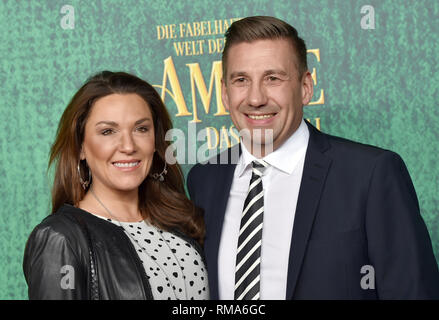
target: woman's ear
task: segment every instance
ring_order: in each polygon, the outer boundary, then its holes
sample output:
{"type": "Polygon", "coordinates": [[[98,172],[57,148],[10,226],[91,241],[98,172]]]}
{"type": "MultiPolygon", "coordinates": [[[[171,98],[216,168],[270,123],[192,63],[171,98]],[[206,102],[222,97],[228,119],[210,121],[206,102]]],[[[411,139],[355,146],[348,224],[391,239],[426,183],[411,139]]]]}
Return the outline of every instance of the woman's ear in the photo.
{"type": "Polygon", "coordinates": [[[80,156],[80,160],[84,160],[85,158],[85,154],[83,146],[81,146],[80,156]]]}

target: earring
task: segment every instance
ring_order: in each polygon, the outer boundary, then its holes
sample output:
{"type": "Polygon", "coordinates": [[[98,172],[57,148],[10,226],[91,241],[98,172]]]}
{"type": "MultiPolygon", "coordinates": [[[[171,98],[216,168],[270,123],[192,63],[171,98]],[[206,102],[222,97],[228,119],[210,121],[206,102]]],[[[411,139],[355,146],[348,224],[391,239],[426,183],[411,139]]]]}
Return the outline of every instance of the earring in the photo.
{"type": "Polygon", "coordinates": [[[161,182],[165,181],[164,180],[164,177],[167,173],[167,166],[165,161],[165,165],[164,168],[161,173],[155,173],[150,175],[152,178],[161,182]]]}
{"type": "Polygon", "coordinates": [[[80,166],[80,161],[78,162],[77,169],[79,177],[80,183],[85,191],[90,184],[91,180],[91,172],[89,166],[88,169],[89,173],[88,176],[88,180],[86,181],[83,180],[81,175],[80,166]]]}

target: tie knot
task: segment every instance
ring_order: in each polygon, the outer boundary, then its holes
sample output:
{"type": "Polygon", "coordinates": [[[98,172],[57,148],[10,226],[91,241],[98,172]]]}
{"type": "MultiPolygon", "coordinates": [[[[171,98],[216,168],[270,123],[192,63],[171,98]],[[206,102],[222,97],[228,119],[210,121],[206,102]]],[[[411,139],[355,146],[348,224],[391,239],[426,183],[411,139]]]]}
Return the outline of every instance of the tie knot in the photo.
{"type": "Polygon", "coordinates": [[[252,161],[253,171],[253,173],[255,173],[260,176],[261,176],[267,167],[269,166],[268,163],[263,160],[258,160],[260,159],[252,161]]]}

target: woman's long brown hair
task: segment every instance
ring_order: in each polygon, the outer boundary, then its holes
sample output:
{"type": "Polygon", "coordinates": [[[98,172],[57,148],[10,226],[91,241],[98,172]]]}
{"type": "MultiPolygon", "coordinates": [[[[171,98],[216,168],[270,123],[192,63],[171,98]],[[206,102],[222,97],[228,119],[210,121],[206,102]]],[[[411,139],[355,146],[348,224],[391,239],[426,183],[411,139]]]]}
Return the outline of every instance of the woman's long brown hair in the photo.
{"type": "MultiPolygon", "coordinates": [[[[85,161],[79,161],[80,151],[84,137],[85,125],[95,100],[114,93],[124,94],[135,93],[144,99],[150,107],[153,118],[155,134],[155,144],[156,150],[151,168],[150,173],[161,173],[165,164],[165,152],[170,143],[164,139],[166,132],[172,128],[172,123],[169,115],[159,95],[151,85],[136,76],[121,72],[104,71],[92,77],[82,86],[69,103],[60,120],[55,141],[51,149],[49,163],[49,168],[55,164],[55,174],[52,192],[52,213],[56,212],[64,203],[76,205],[83,199],[87,191],[82,188],[78,172],[78,161],[80,168],[80,173],[84,180],[88,179],[88,168],[85,161]]],[[[202,244],[204,237],[204,223],[201,213],[186,196],[181,167],[176,163],[171,165],[167,163],[167,172],[164,181],[158,181],[148,176],[139,187],[139,209],[143,217],[155,225],[166,230],[178,229],[202,244]]]]}

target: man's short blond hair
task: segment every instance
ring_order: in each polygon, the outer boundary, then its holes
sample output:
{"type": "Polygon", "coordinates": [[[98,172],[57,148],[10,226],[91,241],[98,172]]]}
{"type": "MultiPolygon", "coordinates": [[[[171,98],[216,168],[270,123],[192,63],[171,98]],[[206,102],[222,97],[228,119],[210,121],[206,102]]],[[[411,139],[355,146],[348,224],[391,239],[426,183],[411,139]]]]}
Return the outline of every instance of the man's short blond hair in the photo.
{"type": "Polygon", "coordinates": [[[266,40],[285,39],[290,40],[296,54],[296,58],[297,66],[300,76],[308,70],[307,61],[307,52],[306,45],[303,39],[299,37],[296,29],[287,23],[277,18],[266,16],[252,16],[233,22],[225,34],[225,44],[222,56],[223,77],[226,79],[227,65],[227,55],[229,50],[233,45],[245,42],[249,43],[258,40],[266,40]]]}

